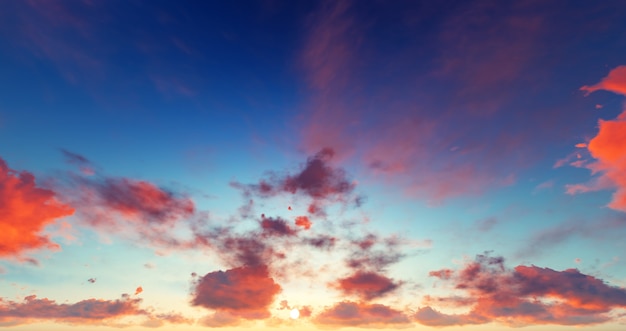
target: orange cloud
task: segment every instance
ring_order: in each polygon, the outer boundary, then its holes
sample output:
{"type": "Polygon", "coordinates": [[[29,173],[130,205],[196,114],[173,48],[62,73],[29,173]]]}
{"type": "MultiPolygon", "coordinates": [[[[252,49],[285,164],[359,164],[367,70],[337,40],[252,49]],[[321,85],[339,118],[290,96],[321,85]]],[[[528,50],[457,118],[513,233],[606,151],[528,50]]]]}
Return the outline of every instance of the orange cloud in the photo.
{"type": "Polygon", "coordinates": [[[306,216],[298,216],[297,218],[296,216],[295,222],[296,226],[302,227],[307,230],[311,228],[312,224],[312,223],[308,217],[306,216]]]}
{"type": "MultiPolygon", "coordinates": [[[[613,209],[626,212],[626,143],[626,110],[613,120],[599,120],[597,135],[589,141],[587,147],[592,157],[597,161],[584,165],[594,173],[600,176],[588,184],[567,185],[567,193],[572,194],[611,188],[616,189],[611,202],[607,205],[613,209]]],[[[619,94],[626,95],[626,66],[619,66],[611,71],[600,83],[590,86],[584,86],[580,89],[590,93],[600,90],[612,91],[619,94]]]]}
{"type": "Polygon", "coordinates": [[[57,193],[53,190],[37,187],[34,176],[26,171],[20,172],[10,169],[4,160],[0,159],[0,216],[0,253],[0,257],[14,257],[27,250],[43,248],[58,249],[58,245],[51,241],[49,237],[41,233],[46,226],[53,223],[56,219],[72,215],[75,211],[71,206],[64,204],[57,200],[57,193]]]}
{"type": "Polygon", "coordinates": [[[143,292],[143,288],[140,286],[138,287],[137,287],[134,294],[137,295],[143,292]]]}
{"type": "MultiPolygon", "coordinates": [[[[216,310],[221,317],[233,316],[245,319],[263,319],[270,316],[269,308],[277,294],[281,291],[281,287],[270,276],[267,266],[256,266],[252,267],[241,267],[228,270],[211,272],[200,278],[195,285],[192,303],[194,305],[216,310]]],[[[228,325],[233,323],[230,318],[226,318],[228,325]]],[[[215,317],[208,320],[217,323],[215,317]]]]}
{"type": "Polygon", "coordinates": [[[594,85],[581,87],[580,90],[584,91],[588,94],[592,93],[599,90],[604,90],[613,92],[619,94],[626,95],[626,66],[622,65],[624,66],[619,66],[610,71],[607,77],[603,79],[598,83],[594,85]]]}
{"type": "Polygon", "coordinates": [[[345,301],[337,303],[333,306],[326,309],[314,318],[314,323],[323,325],[342,326],[350,326],[355,327],[359,326],[366,327],[406,327],[412,325],[409,319],[404,313],[400,311],[381,304],[370,304],[345,301]]]}

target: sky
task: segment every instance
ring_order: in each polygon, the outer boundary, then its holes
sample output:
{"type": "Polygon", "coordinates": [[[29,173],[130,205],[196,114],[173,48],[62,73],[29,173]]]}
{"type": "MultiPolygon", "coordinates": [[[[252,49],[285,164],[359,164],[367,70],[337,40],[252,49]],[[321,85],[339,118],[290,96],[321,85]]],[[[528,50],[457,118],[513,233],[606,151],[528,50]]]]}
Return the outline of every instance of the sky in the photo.
{"type": "Polygon", "coordinates": [[[626,323],[626,120],[626,6],[623,1],[451,1],[278,1],[2,0],[0,6],[0,324],[10,330],[262,330],[502,330],[522,327],[526,330],[622,330],[626,323]]]}

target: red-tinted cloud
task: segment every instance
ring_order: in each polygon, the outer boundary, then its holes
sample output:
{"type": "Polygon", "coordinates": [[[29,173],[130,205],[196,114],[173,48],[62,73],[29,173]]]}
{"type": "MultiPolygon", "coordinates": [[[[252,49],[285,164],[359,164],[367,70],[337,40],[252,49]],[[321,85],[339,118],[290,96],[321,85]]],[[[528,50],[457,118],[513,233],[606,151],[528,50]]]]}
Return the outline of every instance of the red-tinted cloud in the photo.
{"type": "Polygon", "coordinates": [[[337,282],[336,287],[345,294],[350,295],[355,295],[362,299],[367,301],[384,296],[395,290],[400,284],[385,276],[374,272],[367,272],[359,271],[347,277],[340,279],[337,282]]]}
{"type": "Polygon", "coordinates": [[[594,85],[581,87],[580,89],[588,94],[600,90],[604,90],[613,92],[619,94],[626,95],[626,66],[622,65],[624,66],[619,66],[610,71],[609,74],[598,83],[594,85]]]}
{"type": "Polygon", "coordinates": [[[101,203],[103,207],[120,214],[125,217],[135,220],[142,220],[146,222],[163,223],[171,222],[179,219],[191,216],[195,210],[194,203],[188,198],[175,196],[173,193],[163,189],[149,182],[125,178],[105,178],[101,181],[89,181],[87,187],[98,196],[97,202],[101,203]]]}
{"type": "MultiPolygon", "coordinates": [[[[63,187],[63,195],[76,206],[79,219],[85,224],[103,233],[110,233],[145,244],[160,250],[174,248],[188,248],[192,243],[192,238],[180,238],[175,235],[177,229],[183,226],[190,226],[190,222],[203,217],[202,213],[196,213],[195,205],[192,199],[183,194],[166,189],[148,181],[121,177],[114,177],[99,175],[87,176],[72,174],[64,181],[59,181],[59,187],[63,187]]],[[[74,153],[63,151],[65,155],[71,162],[92,165],[85,157],[74,153]]]]}
{"type": "Polygon", "coordinates": [[[346,327],[350,326],[355,327],[406,327],[411,324],[409,318],[402,312],[381,304],[370,304],[344,301],[326,309],[314,318],[314,323],[324,325],[329,325],[342,327],[346,327]]]}
{"type": "Polygon", "coordinates": [[[143,288],[140,286],[138,287],[137,287],[134,294],[137,295],[143,292],[143,288]]]}
{"type": "Polygon", "coordinates": [[[263,233],[268,236],[294,236],[297,232],[289,226],[287,222],[279,217],[277,218],[267,218],[263,217],[261,221],[261,226],[263,233]]]}
{"type": "Polygon", "coordinates": [[[45,298],[39,300],[36,296],[32,295],[25,298],[23,302],[7,301],[0,299],[0,324],[11,325],[25,324],[40,321],[53,321],[57,323],[82,324],[106,324],[111,321],[125,316],[148,315],[146,311],[139,308],[140,299],[132,299],[125,295],[121,299],[115,300],[88,299],[71,304],[61,304],[45,298]]]}
{"type": "MultiPolygon", "coordinates": [[[[585,165],[583,165],[599,176],[588,184],[567,185],[567,192],[573,194],[611,188],[616,190],[612,200],[608,205],[611,208],[626,212],[626,143],[626,110],[613,120],[599,120],[598,126],[599,130],[596,136],[591,139],[586,147],[596,161],[585,165]]],[[[626,66],[619,66],[611,71],[600,83],[590,86],[584,86],[580,89],[590,93],[599,90],[606,90],[621,94],[626,96],[626,66]]]]}
{"type": "Polygon", "coordinates": [[[4,160],[0,159],[0,257],[15,257],[28,250],[44,248],[55,249],[60,247],[49,239],[50,238],[42,233],[45,227],[60,218],[74,214],[74,209],[70,206],[60,202],[55,191],[38,187],[35,182],[35,177],[30,173],[24,171],[20,172],[10,169],[4,160]]]}
{"type": "Polygon", "coordinates": [[[420,323],[434,326],[475,324],[493,321],[515,326],[539,324],[584,325],[610,321],[612,310],[626,307],[626,289],[610,286],[600,279],[580,273],[576,268],[560,271],[532,266],[518,266],[512,270],[506,269],[503,258],[480,255],[474,261],[469,263],[462,269],[448,277],[446,273],[432,273],[441,279],[450,278],[456,289],[465,292],[466,296],[445,298],[439,302],[448,302],[456,306],[466,306],[471,310],[464,314],[445,314],[428,307],[421,308],[414,317],[420,323]]]}
{"type": "Polygon", "coordinates": [[[302,227],[307,230],[311,228],[312,224],[312,223],[308,217],[306,216],[297,216],[295,220],[295,225],[301,227],[302,227]]]}
{"type": "Polygon", "coordinates": [[[267,266],[255,266],[253,267],[241,267],[223,271],[211,272],[200,278],[195,285],[192,302],[193,306],[200,306],[246,319],[262,319],[270,316],[269,307],[273,302],[277,294],[281,291],[281,287],[270,276],[267,266]]]}

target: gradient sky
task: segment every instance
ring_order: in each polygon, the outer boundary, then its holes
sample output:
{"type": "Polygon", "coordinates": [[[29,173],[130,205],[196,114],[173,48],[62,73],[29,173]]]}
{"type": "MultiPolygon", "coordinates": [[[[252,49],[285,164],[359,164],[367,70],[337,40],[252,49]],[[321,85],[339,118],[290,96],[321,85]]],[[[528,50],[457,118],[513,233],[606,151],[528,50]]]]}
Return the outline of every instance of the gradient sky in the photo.
{"type": "Polygon", "coordinates": [[[167,330],[324,329],[499,330],[523,326],[528,330],[621,330],[626,326],[626,109],[626,3],[622,1],[242,1],[0,0],[0,326],[18,330],[101,330],[162,328],[167,330]],[[295,308],[301,313],[298,319],[289,318],[295,308]]]}

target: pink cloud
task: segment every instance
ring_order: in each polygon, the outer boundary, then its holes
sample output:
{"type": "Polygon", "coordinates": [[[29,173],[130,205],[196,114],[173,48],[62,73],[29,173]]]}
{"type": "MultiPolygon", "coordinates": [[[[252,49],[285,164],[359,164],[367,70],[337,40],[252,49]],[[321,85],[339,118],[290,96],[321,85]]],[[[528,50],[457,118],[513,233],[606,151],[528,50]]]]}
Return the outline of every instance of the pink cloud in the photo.
{"type": "Polygon", "coordinates": [[[314,318],[314,323],[322,325],[329,325],[339,327],[396,327],[400,328],[407,327],[411,325],[409,318],[404,313],[400,311],[381,304],[370,304],[344,301],[338,303],[333,306],[327,308],[314,318]]]}
{"type": "Polygon", "coordinates": [[[338,280],[336,286],[342,292],[347,295],[355,295],[362,299],[367,301],[387,295],[397,289],[401,284],[383,275],[373,272],[367,272],[359,271],[349,276],[338,280]]]}
{"type": "Polygon", "coordinates": [[[47,225],[53,224],[56,220],[73,214],[74,210],[71,206],[58,201],[58,195],[55,191],[38,187],[32,174],[24,171],[20,172],[10,169],[4,160],[0,159],[0,216],[0,257],[16,257],[29,250],[46,248],[51,249],[59,249],[59,245],[51,241],[49,237],[42,233],[47,225]]]}
{"type": "Polygon", "coordinates": [[[199,306],[215,310],[219,313],[225,313],[229,316],[234,316],[245,319],[263,319],[270,316],[269,307],[273,302],[277,294],[281,291],[281,287],[270,276],[267,266],[256,266],[252,267],[241,267],[223,271],[211,272],[200,278],[195,285],[192,302],[193,306],[199,306]]]}
{"type": "Polygon", "coordinates": [[[72,304],[60,303],[44,298],[39,300],[36,296],[32,295],[27,297],[21,302],[7,301],[0,299],[0,324],[11,325],[15,325],[26,324],[39,321],[53,321],[58,323],[98,325],[106,325],[107,323],[125,316],[144,316],[149,314],[138,306],[142,299],[132,299],[126,295],[117,300],[112,300],[90,299],[77,302],[72,304]]]}

